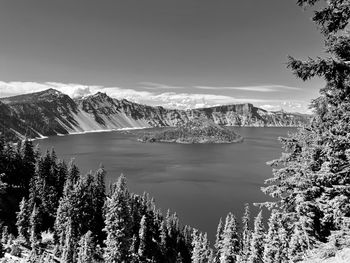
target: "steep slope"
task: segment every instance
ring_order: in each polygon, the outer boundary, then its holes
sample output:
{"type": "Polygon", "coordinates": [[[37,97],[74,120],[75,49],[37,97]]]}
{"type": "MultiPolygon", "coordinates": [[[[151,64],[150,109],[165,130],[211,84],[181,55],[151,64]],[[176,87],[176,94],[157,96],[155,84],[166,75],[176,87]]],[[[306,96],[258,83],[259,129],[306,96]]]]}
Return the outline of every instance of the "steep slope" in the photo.
{"type": "Polygon", "coordinates": [[[309,116],[305,115],[280,112],[269,112],[249,104],[228,105],[201,109],[186,110],[166,109],[162,107],[155,107],[134,103],[124,99],[122,100],[113,99],[103,93],[99,93],[76,100],[54,89],[50,89],[45,91],[0,99],[0,111],[3,127],[7,127],[8,138],[21,137],[21,136],[36,137],[82,132],[86,132],[127,128],[160,127],[184,125],[194,118],[206,118],[217,124],[227,126],[275,126],[279,127],[294,126],[300,126],[308,122],[309,116]]]}
{"type": "Polygon", "coordinates": [[[68,133],[68,128],[73,128],[76,122],[72,115],[78,111],[77,107],[74,101],[68,96],[53,89],[50,89],[40,92],[1,99],[2,102],[5,103],[13,109],[19,118],[29,127],[38,133],[45,136],[56,135],[59,133],[64,134],[68,133]]]}
{"type": "Polygon", "coordinates": [[[17,138],[21,138],[23,134],[29,137],[40,137],[40,134],[39,134],[35,131],[26,125],[26,123],[22,121],[14,110],[10,107],[1,102],[0,103],[0,134],[2,134],[7,138],[10,140],[13,140],[17,138]]]}

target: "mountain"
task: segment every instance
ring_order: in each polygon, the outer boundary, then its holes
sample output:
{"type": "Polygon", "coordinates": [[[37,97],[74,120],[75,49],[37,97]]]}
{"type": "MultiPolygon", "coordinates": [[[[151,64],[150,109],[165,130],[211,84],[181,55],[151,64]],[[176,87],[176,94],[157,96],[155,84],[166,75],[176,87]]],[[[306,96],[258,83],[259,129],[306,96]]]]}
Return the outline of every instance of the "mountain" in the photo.
{"type": "Polygon", "coordinates": [[[255,107],[251,104],[226,105],[208,108],[185,110],[168,109],[161,107],[154,107],[131,102],[125,99],[121,100],[114,99],[101,92],[89,96],[74,100],[67,95],[53,89],[0,99],[0,108],[2,132],[10,139],[27,137],[32,138],[62,134],[130,128],[180,126],[185,124],[194,118],[202,117],[212,121],[217,124],[228,126],[281,127],[294,127],[303,125],[309,121],[310,116],[302,114],[279,112],[271,112],[255,107]]]}

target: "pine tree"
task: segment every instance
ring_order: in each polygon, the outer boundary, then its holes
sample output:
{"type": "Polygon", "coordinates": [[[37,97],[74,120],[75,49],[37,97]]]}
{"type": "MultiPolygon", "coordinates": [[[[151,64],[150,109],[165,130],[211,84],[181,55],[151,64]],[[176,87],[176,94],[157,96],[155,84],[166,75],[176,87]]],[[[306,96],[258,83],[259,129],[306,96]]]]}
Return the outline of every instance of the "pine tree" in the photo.
{"type": "Polygon", "coordinates": [[[38,206],[34,205],[33,210],[30,217],[30,239],[31,251],[29,259],[30,262],[37,262],[39,258],[39,244],[41,240],[41,230],[40,232],[41,226],[41,215],[40,206],[38,206]]]}
{"type": "Polygon", "coordinates": [[[131,245],[129,250],[130,260],[131,263],[138,263],[140,260],[139,259],[137,248],[137,238],[135,234],[132,238],[131,245]]]}
{"type": "Polygon", "coordinates": [[[30,213],[29,206],[25,198],[24,197],[20,203],[19,209],[20,209],[18,213],[17,211],[17,221],[16,223],[18,231],[19,237],[22,240],[26,243],[29,243],[30,236],[29,232],[30,224],[30,213]]]}
{"type": "Polygon", "coordinates": [[[279,231],[280,246],[279,255],[276,257],[280,259],[280,262],[290,262],[289,253],[289,248],[290,238],[287,230],[285,226],[283,225],[284,226],[280,227],[278,233],[279,231]]]}
{"type": "Polygon", "coordinates": [[[222,218],[220,218],[219,223],[217,229],[215,245],[214,244],[215,252],[215,262],[219,262],[220,254],[220,252],[222,248],[222,236],[224,228],[223,221],[222,223],[222,218]]]}
{"type": "Polygon", "coordinates": [[[147,231],[146,218],[147,217],[143,216],[140,223],[139,238],[140,244],[139,242],[138,254],[141,259],[145,259],[146,257],[147,239],[147,231]]]}
{"type": "Polygon", "coordinates": [[[105,190],[106,192],[105,184],[105,180],[106,172],[103,167],[102,165],[101,165],[94,175],[94,183],[92,196],[93,210],[94,210],[93,215],[93,224],[91,228],[92,231],[96,234],[97,238],[99,244],[102,244],[105,237],[104,234],[103,230],[104,226],[104,220],[103,209],[106,198],[105,190]]]}
{"type": "Polygon", "coordinates": [[[194,263],[204,263],[209,262],[210,251],[209,248],[209,243],[207,239],[207,234],[203,234],[201,233],[196,229],[193,230],[192,239],[192,247],[193,247],[192,251],[191,262],[194,263]]]}
{"type": "Polygon", "coordinates": [[[241,257],[241,261],[245,262],[248,259],[250,251],[251,239],[252,234],[249,226],[250,220],[250,213],[249,204],[245,204],[245,208],[244,215],[242,219],[242,244],[241,257]]]}
{"type": "Polygon", "coordinates": [[[254,221],[254,232],[252,233],[252,237],[250,253],[248,258],[248,262],[253,263],[259,263],[263,262],[264,245],[265,231],[263,222],[262,211],[260,211],[254,221]]]}
{"type": "Polygon", "coordinates": [[[126,179],[122,174],[119,178],[111,197],[107,198],[105,207],[106,207],[105,225],[104,229],[107,235],[105,242],[106,247],[104,255],[106,262],[110,263],[117,262],[127,262],[129,257],[129,250],[131,243],[130,222],[131,224],[130,205],[130,196],[126,184],[126,179]]]}
{"type": "Polygon", "coordinates": [[[73,263],[77,262],[77,254],[76,256],[77,248],[77,242],[74,223],[71,218],[70,218],[66,225],[65,242],[62,251],[62,261],[66,263],[73,263]]]}
{"type": "Polygon", "coordinates": [[[38,249],[38,243],[40,242],[41,238],[41,234],[40,229],[41,223],[40,206],[38,206],[34,205],[33,210],[30,217],[30,240],[32,251],[34,251],[38,249]]]}
{"type": "Polygon", "coordinates": [[[296,261],[301,260],[305,252],[311,247],[309,243],[309,237],[305,230],[304,231],[303,226],[301,222],[297,222],[294,226],[294,228],[290,241],[289,245],[288,256],[294,261],[296,261]]]}
{"type": "Polygon", "coordinates": [[[94,241],[93,236],[91,231],[89,231],[84,235],[83,235],[79,243],[78,254],[78,258],[77,262],[80,263],[91,263],[95,262],[94,256],[95,256],[96,245],[94,241]]]}
{"type": "MultiPolygon", "coordinates": [[[[350,131],[350,35],[348,29],[350,14],[350,2],[346,0],[338,0],[336,1],[325,1],[324,5],[320,5],[313,18],[314,22],[318,25],[325,39],[325,47],[328,54],[326,58],[309,59],[305,61],[289,58],[288,67],[300,78],[305,81],[314,77],[321,77],[325,79],[327,85],[320,90],[320,97],[314,100],[311,105],[314,115],[310,125],[301,129],[296,133],[282,140],[286,153],[279,159],[270,163],[275,167],[272,178],[265,182],[270,185],[263,191],[279,200],[275,203],[284,214],[288,214],[291,226],[297,226],[302,223],[309,240],[325,241],[331,230],[338,229],[345,217],[349,217],[350,189],[350,158],[349,154],[350,148],[348,135],[350,131]],[[302,219],[304,222],[297,222],[302,219]]],[[[315,6],[320,0],[298,0],[299,6],[315,6]]],[[[314,242],[310,242],[311,248],[314,242]]]]}
{"type": "Polygon", "coordinates": [[[65,187],[68,189],[66,189],[67,191],[78,181],[80,172],[79,171],[78,167],[74,164],[74,159],[73,159],[69,162],[68,167],[67,177],[66,184],[70,185],[65,187]]]}
{"type": "Polygon", "coordinates": [[[6,244],[8,242],[9,236],[8,226],[3,226],[2,228],[1,243],[6,244]]]}
{"type": "Polygon", "coordinates": [[[220,250],[220,263],[224,263],[237,262],[237,257],[239,254],[239,239],[237,230],[237,221],[235,217],[232,213],[229,213],[226,218],[225,223],[225,225],[222,236],[222,246],[220,250]]]}
{"type": "Polygon", "coordinates": [[[285,252],[286,251],[281,251],[286,248],[283,247],[283,242],[280,235],[281,234],[281,230],[283,227],[281,220],[281,216],[277,210],[273,210],[269,219],[268,226],[268,232],[265,241],[263,260],[266,263],[283,262],[281,257],[282,257],[285,252]]]}
{"type": "Polygon", "coordinates": [[[166,228],[166,224],[164,220],[161,222],[160,229],[160,248],[163,255],[166,256],[167,252],[167,247],[168,249],[167,242],[167,234],[168,232],[166,228]]]}
{"type": "Polygon", "coordinates": [[[22,183],[22,188],[26,191],[24,196],[28,197],[29,192],[28,191],[31,178],[33,178],[35,173],[35,166],[36,162],[34,149],[32,141],[26,139],[23,144],[21,149],[22,161],[23,169],[23,173],[21,174],[22,178],[21,177],[22,183]]]}

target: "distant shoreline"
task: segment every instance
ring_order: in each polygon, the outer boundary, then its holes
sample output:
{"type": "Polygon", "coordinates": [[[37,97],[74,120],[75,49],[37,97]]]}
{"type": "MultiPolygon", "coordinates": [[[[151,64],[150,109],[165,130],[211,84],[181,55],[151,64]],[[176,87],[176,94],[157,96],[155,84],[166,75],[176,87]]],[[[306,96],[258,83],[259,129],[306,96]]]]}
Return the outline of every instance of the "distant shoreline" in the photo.
{"type": "MultiPolygon", "coordinates": [[[[60,137],[68,136],[73,135],[80,135],[94,133],[105,133],[117,131],[127,131],[151,129],[174,128],[177,126],[166,126],[164,127],[131,127],[112,129],[94,130],[78,132],[73,132],[65,134],[59,134],[49,136],[45,136],[34,138],[28,139],[31,141],[37,141],[46,139],[57,136],[60,137]]],[[[246,125],[248,126],[227,126],[225,127],[244,128],[303,128],[300,126],[250,126],[246,125]]]]}

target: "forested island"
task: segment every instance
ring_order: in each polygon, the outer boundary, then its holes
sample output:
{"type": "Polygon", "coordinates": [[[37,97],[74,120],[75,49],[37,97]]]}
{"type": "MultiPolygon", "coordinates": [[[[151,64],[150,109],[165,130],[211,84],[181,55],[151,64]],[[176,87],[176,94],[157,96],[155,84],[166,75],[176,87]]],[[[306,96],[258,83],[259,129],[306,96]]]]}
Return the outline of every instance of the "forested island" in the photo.
{"type": "Polygon", "coordinates": [[[244,139],[240,135],[236,134],[232,128],[221,126],[206,118],[194,118],[188,122],[178,127],[168,128],[156,131],[149,132],[145,132],[139,139],[139,141],[144,142],[157,142],[180,143],[186,144],[201,143],[229,143],[240,142],[244,139]]]}

